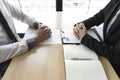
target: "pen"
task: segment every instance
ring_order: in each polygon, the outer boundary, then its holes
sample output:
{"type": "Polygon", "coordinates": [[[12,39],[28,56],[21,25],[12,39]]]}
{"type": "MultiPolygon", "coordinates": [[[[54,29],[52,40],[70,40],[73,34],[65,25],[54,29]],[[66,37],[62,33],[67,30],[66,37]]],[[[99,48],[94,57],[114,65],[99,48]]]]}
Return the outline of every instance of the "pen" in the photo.
{"type": "Polygon", "coordinates": [[[80,60],[91,60],[93,59],[83,58],[72,58],[69,60],[77,60],[75,61],[80,60]]]}

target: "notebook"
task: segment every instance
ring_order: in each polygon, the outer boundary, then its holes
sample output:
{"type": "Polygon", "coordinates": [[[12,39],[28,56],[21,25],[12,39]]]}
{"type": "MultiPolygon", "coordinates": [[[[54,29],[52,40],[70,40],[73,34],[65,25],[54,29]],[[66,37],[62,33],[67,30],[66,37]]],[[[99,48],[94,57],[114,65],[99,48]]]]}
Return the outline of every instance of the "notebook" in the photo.
{"type": "Polygon", "coordinates": [[[89,49],[85,46],[81,44],[82,45],[63,45],[64,53],[64,59],[67,60],[98,60],[98,57],[95,52],[89,49]]]}
{"type": "Polygon", "coordinates": [[[88,48],[81,44],[82,45],[76,45],[72,44],[74,45],[63,45],[64,51],[64,56],[65,66],[66,76],[66,80],[108,80],[103,67],[101,62],[100,62],[96,53],[88,48]]]}
{"type": "Polygon", "coordinates": [[[108,80],[103,68],[103,67],[100,61],[96,60],[89,60],[91,61],[87,60],[74,61],[70,60],[65,60],[65,64],[66,74],[66,80],[108,80]]]}
{"type": "MultiPolygon", "coordinates": [[[[62,44],[60,33],[60,30],[56,29],[52,29],[52,31],[51,29],[52,33],[51,37],[47,39],[41,43],[39,44],[62,44]]],[[[37,30],[29,29],[28,28],[27,32],[26,32],[24,37],[25,39],[29,39],[35,37],[36,35],[37,30]]]]}

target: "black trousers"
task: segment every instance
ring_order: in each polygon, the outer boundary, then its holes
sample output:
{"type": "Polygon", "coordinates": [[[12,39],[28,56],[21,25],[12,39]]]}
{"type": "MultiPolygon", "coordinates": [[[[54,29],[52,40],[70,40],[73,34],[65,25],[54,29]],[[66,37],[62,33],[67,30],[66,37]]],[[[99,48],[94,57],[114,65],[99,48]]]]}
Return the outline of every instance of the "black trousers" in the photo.
{"type": "Polygon", "coordinates": [[[120,64],[115,64],[111,63],[112,65],[112,66],[117,74],[120,79],[120,64]]]}
{"type": "Polygon", "coordinates": [[[8,67],[11,61],[11,60],[11,59],[4,62],[0,63],[0,78],[1,80],[8,67]]]}

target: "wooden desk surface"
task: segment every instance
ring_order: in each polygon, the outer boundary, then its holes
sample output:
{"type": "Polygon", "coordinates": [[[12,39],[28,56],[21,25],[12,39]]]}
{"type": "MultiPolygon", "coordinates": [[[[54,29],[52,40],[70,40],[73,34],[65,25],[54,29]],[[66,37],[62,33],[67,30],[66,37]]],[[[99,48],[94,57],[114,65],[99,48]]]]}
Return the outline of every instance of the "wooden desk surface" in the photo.
{"type": "Polygon", "coordinates": [[[12,62],[6,72],[2,80],[65,80],[65,74],[64,70],[65,72],[64,64],[62,45],[60,44],[56,44],[58,45],[42,45],[38,46],[27,52],[27,53],[17,57],[12,60],[12,62]]]}
{"type": "Polygon", "coordinates": [[[99,60],[100,60],[102,64],[108,79],[109,80],[120,80],[113,68],[109,61],[105,58],[100,56],[99,55],[99,60]]]}
{"type": "MultiPolygon", "coordinates": [[[[65,73],[65,69],[64,60],[62,44],[56,44],[52,45],[42,45],[38,46],[27,52],[27,53],[17,57],[13,59],[5,74],[6,75],[4,75],[2,80],[66,80],[65,73]]],[[[105,71],[108,78],[108,80],[119,80],[119,79],[109,62],[106,58],[100,57],[99,58],[100,60],[103,65],[105,71]]]]}
{"type": "MultiPolygon", "coordinates": [[[[5,74],[6,75],[4,75],[2,80],[66,80],[65,73],[64,57],[63,53],[63,49],[62,44],[55,44],[51,45],[41,45],[36,47],[22,55],[17,57],[13,59],[5,74]]],[[[119,79],[109,62],[108,60],[102,57],[100,57],[100,61],[101,61],[105,70],[106,74],[108,78],[108,80],[119,80],[119,79]]],[[[64,28],[66,28],[67,24],[65,25],[60,25],[62,20],[61,19],[57,19],[61,21],[58,21],[55,23],[60,26],[57,27],[61,28],[61,26],[64,28]]],[[[58,16],[62,15],[60,14],[56,15],[58,16]]],[[[72,23],[71,25],[73,25],[72,23]]],[[[69,25],[68,26],[69,28],[69,25]]]]}

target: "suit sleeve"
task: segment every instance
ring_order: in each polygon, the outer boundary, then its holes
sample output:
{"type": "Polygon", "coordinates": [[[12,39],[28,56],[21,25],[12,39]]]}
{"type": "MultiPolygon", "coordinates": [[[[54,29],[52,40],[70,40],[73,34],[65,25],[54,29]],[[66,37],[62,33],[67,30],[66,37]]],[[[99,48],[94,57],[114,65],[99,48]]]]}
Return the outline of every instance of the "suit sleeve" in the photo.
{"type": "Polygon", "coordinates": [[[90,18],[83,21],[82,21],[85,25],[87,29],[89,29],[94,26],[98,26],[103,23],[105,19],[104,19],[106,15],[105,14],[105,13],[110,5],[110,1],[106,6],[97,13],[92,17],[90,17],[90,18]]]}
{"type": "Polygon", "coordinates": [[[96,54],[99,54],[97,55],[103,56],[107,58],[112,62],[118,64],[120,64],[120,41],[114,46],[103,43],[105,42],[100,42],[95,39],[88,34],[87,34],[82,38],[81,43],[86,46],[90,49],[96,52],[96,54]]]}
{"type": "MultiPolygon", "coordinates": [[[[120,64],[120,41],[115,45],[114,46],[109,44],[103,43],[105,42],[100,42],[95,39],[88,34],[87,34],[82,38],[81,43],[86,46],[90,49],[96,52],[96,54],[101,55],[99,56],[103,56],[109,59],[110,61],[110,62],[118,64],[120,64]]],[[[105,15],[106,10],[107,12],[108,10],[112,5],[111,4],[113,3],[109,2],[111,3],[107,3],[109,4],[98,13],[94,16],[82,22],[85,24],[85,25],[87,29],[91,28],[91,27],[96,25],[97,26],[102,23],[104,22],[104,18],[106,14],[105,15]]]]}

